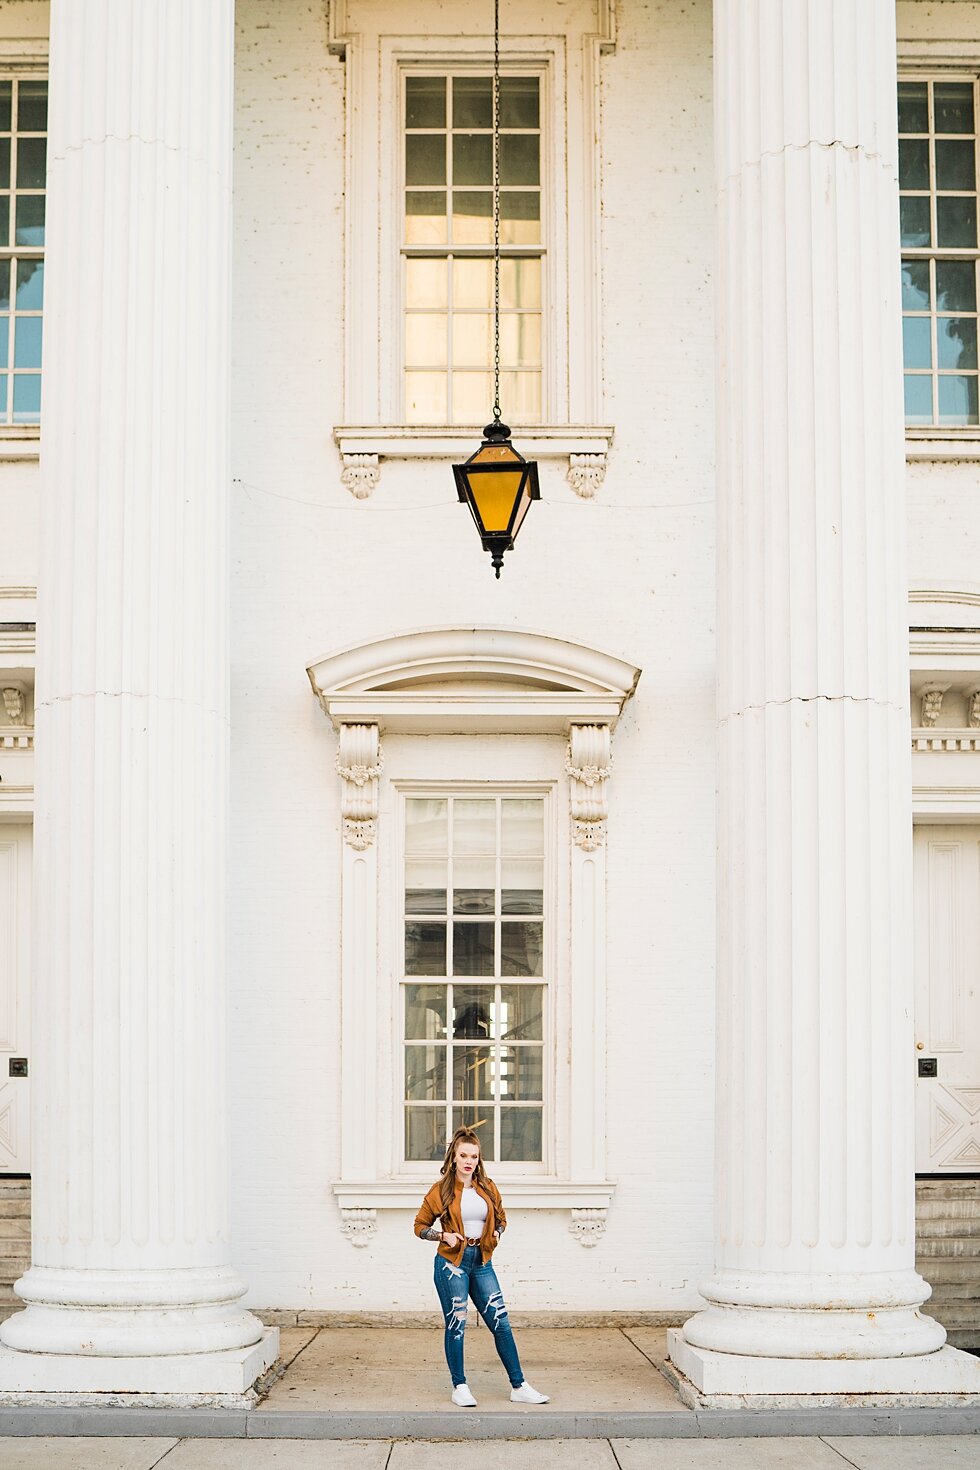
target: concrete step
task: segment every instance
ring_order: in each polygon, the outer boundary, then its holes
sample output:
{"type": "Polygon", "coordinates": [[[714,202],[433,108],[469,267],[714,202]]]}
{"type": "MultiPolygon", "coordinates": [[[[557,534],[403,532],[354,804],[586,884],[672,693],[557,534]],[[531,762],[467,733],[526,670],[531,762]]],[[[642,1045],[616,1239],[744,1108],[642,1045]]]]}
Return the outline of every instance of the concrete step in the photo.
{"type": "Polygon", "coordinates": [[[976,1328],[969,1329],[957,1329],[947,1330],[947,1344],[952,1347],[975,1352],[980,1348],[980,1329],[976,1328]]]}
{"type": "Polygon", "coordinates": [[[980,1319],[975,1304],[967,1302],[957,1305],[943,1304],[939,1307],[934,1307],[930,1301],[926,1308],[926,1313],[942,1323],[949,1330],[973,1330],[980,1333],[980,1319]]]}
{"type": "Polygon", "coordinates": [[[937,1239],[949,1237],[966,1237],[980,1234],[980,1212],[969,1217],[949,1218],[933,1218],[916,1221],[916,1240],[937,1239]]]}
{"type": "Polygon", "coordinates": [[[925,1307],[926,1312],[931,1314],[934,1303],[949,1301],[953,1302],[971,1300],[976,1302],[980,1312],[980,1280],[975,1272],[958,1280],[939,1280],[933,1271],[931,1280],[927,1275],[925,1278],[933,1289],[932,1294],[925,1307]]]}
{"type": "Polygon", "coordinates": [[[919,1257],[915,1268],[936,1288],[945,1289],[946,1285],[959,1284],[976,1284],[980,1278],[980,1271],[975,1260],[967,1257],[944,1259],[940,1257],[925,1258],[919,1257]]]}
{"type": "Polygon", "coordinates": [[[971,1236],[950,1236],[928,1239],[917,1239],[916,1256],[924,1262],[937,1258],[949,1257],[958,1259],[971,1257],[976,1259],[978,1263],[977,1269],[980,1270],[980,1235],[971,1236]]]}
{"type": "Polygon", "coordinates": [[[29,1216],[5,1217],[0,1216],[0,1242],[7,1240],[30,1240],[31,1234],[31,1222],[29,1216]]]}
{"type": "Polygon", "coordinates": [[[940,1198],[970,1198],[980,1196],[980,1179],[968,1178],[961,1176],[951,1176],[940,1179],[921,1179],[916,1181],[916,1202],[940,1198]]]}
{"type": "Polygon", "coordinates": [[[976,1197],[956,1196],[950,1198],[932,1197],[917,1202],[915,1216],[917,1225],[925,1221],[936,1219],[968,1219],[980,1217],[980,1193],[976,1197]]]}
{"type": "Polygon", "coordinates": [[[946,1317],[951,1314],[960,1314],[960,1326],[964,1319],[968,1325],[975,1326],[980,1330],[980,1301],[976,1298],[963,1297],[959,1298],[944,1297],[931,1297],[922,1309],[925,1315],[936,1318],[946,1324],[946,1317]]]}

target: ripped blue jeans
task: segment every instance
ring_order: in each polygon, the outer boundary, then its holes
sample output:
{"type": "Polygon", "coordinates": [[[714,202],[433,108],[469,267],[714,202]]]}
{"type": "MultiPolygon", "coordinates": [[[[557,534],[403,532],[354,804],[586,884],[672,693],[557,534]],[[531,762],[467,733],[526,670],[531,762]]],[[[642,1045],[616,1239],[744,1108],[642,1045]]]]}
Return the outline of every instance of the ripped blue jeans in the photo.
{"type": "Polygon", "coordinates": [[[482,1264],[479,1246],[467,1246],[458,1267],[436,1254],[434,1266],[434,1278],[445,1321],[445,1353],[454,1388],[467,1381],[464,1366],[464,1337],[469,1297],[471,1297],[481,1317],[493,1336],[495,1347],[513,1388],[519,1387],[524,1381],[514,1338],[500,1287],[492,1263],[482,1264]]]}

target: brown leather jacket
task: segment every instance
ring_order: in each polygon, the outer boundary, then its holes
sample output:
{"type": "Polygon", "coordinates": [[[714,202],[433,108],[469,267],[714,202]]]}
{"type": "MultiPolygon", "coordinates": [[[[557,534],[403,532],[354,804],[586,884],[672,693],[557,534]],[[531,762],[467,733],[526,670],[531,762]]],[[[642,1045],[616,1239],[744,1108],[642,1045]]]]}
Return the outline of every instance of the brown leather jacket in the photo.
{"type": "MultiPolygon", "coordinates": [[[[488,1205],[487,1216],[480,1242],[482,1262],[487,1264],[506,1225],[506,1218],[499,1191],[493,1181],[487,1179],[486,1188],[474,1183],[474,1187],[488,1205]]],[[[458,1267],[465,1249],[465,1243],[460,1204],[463,1186],[462,1181],[457,1181],[453,1203],[448,1210],[448,1230],[462,1238],[454,1249],[440,1242],[437,1253],[458,1267]]],[[[437,1181],[426,1194],[415,1220],[414,1231],[419,1237],[438,1220],[446,1230],[439,1181],[437,1181]]]]}

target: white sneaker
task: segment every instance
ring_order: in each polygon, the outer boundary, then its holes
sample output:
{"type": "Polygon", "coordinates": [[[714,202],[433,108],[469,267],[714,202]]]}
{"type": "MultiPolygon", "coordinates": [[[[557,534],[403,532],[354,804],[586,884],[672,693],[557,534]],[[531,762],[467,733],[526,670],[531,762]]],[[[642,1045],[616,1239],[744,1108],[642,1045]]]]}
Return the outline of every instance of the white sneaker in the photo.
{"type": "Polygon", "coordinates": [[[549,1402],[549,1397],[540,1393],[525,1380],[518,1388],[512,1388],[510,1397],[512,1402],[540,1405],[549,1402]]]}
{"type": "Polygon", "coordinates": [[[452,1395],[452,1402],[456,1405],[462,1407],[477,1407],[477,1402],[466,1383],[464,1383],[454,1388],[452,1395]]]}

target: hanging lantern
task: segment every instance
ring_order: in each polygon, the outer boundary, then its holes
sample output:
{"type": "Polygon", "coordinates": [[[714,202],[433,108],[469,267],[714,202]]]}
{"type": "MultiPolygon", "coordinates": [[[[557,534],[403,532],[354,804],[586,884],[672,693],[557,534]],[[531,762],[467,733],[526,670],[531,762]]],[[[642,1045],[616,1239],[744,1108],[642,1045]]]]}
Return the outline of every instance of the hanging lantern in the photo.
{"type": "Polygon", "coordinates": [[[511,429],[501,421],[500,394],[500,95],[499,36],[499,0],[494,1],[493,137],[494,298],[493,312],[494,334],[494,386],[493,421],[484,428],[483,443],[464,464],[453,466],[459,500],[468,505],[485,549],[490,552],[496,577],[500,577],[504,552],[511,550],[531,502],[540,498],[537,464],[522,457],[510,442],[511,429]]]}
{"type": "Polygon", "coordinates": [[[453,466],[459,500],[468,505],[485,549],[491,553],[492,565],[499,580],[504,551],[513,550],[514,542],[531,502],[540,498],[536,462],[525,460],[511,444],[509,427],[496,419],[484,429],[484,439],[479,449],[463,464],[453,466]]]}

